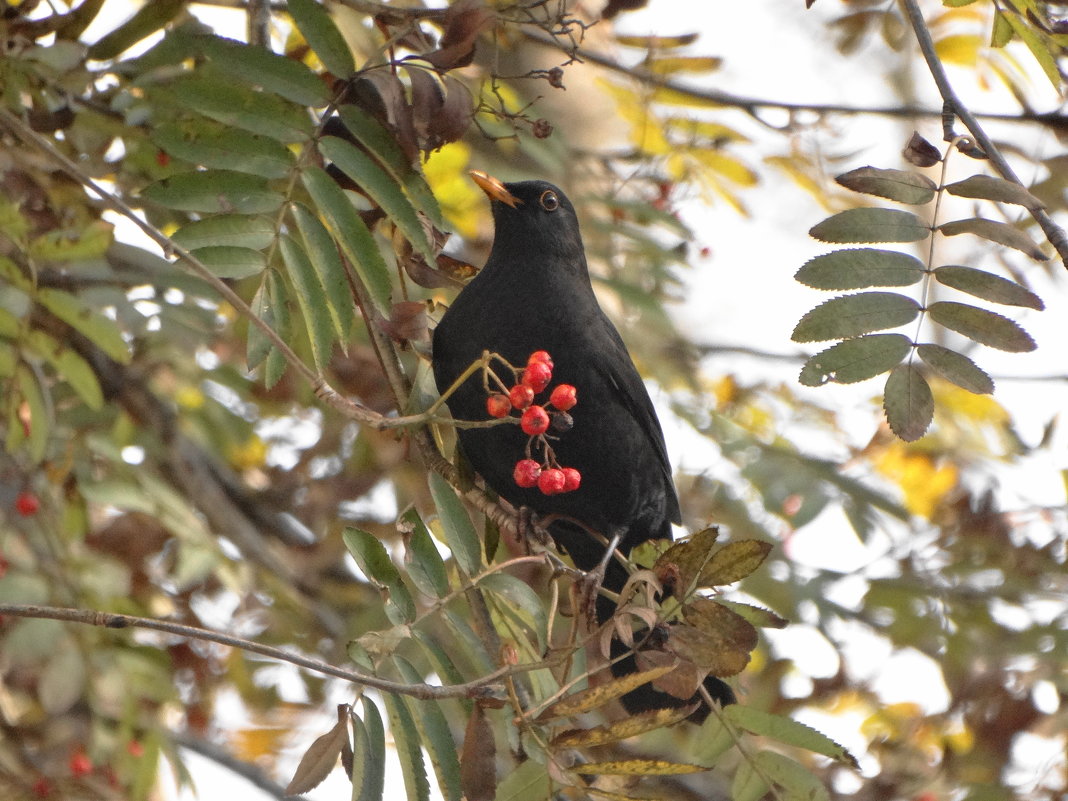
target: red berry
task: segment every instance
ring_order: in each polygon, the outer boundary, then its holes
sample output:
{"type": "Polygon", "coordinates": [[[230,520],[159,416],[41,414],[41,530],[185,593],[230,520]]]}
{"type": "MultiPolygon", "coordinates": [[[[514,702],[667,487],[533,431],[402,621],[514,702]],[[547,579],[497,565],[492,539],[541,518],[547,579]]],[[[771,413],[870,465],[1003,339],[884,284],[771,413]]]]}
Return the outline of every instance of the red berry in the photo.
{"type": "Polygon", "coordinates": [[[521,417],[521,427],[524,432],[530,436],[536,436],[545,433],[549,426],[550,420],[548,414],[542,406],[538,405],[532,405],[524,411],[521,417]]]}
{"type": "Polygon", "coordinates": [[[71,774],[76,777],[88,775],[93,772],[93,766],[91,761],[87,754],[82,750],[78,750],[72,754],[69,760],[69,769],[71,774]]]}
{"type": "Polygon", "coordinates": [[[544,362],[533,362],[527,366],[523,373],[522,379],[522,383],[530,387],[536,393],[543,391],[550,381],[552,376],[552,367],[548,364],[544,362]]]}
{"type": "Polygon", "coordinates": [[[544,350],[539,350],[532,353],[528,358],[528,365],[538,362],[546,364],[551,370],[554,366],[553,360],[548,352],[544,350]]]}
{"type": "Polygon", "coordinates": [[[575,406],[577,402],[577,390],[573,385],[567,384],[559,384],[552,392],[550,396],[550,403],[556,408],[562,411],[568,410],[575,406]]]}
{"type": "Polygon", "coordinates": [[[139,740],[133,739],[128,742],[126,747],[127,753],[136,758],[139,758],[144,755],[144,746],[139,740]]]}
{"type": "Polygon", "coordinates": [[[564,476],[564,483],[563,492],[570,492],[578,489],[581,483],[581,474],[577,469],[570,467],[561,468],[564,476]]]}
{"type": "Polygon", "coordinates": [[[15,505],[16,510],[20,516],[27,517],[33,516],[38,512],[40,504],[38,497],[34,493],[27,491],[21,491],[16,498],[15,505]]]}
{"type": "Polygon", "coordinates": [[[554,495],[565,491],[566,478],[563,470],[555,468],[543,470],[537,480],[539,490],[546,495],[554,495]]]}
{"type": "Polygon", "coordinates": [[[508,415],[511,410],[511,404],[508,397],[499,393],[494,393],[487,398],[486,403],[487,412],[491,416],[497,418],[502,418],[508,415]]]}
{"type": "Polygon", "coordinates": [[[513,408],[518,409],[524,409],[530,406],[533,401],[534,395],[533,389],[525,384],[517,384],[510,389],[508,397],[513,408]]]}
{"type": "Polygon", "coordinates": [[[171,159],[170,155],[166,152],[162,150],[157,150],[155,157],[157,164],[161,167],[165,167],[169,165],[171,159]]]}
{"type": "Polygon", "coordinates": [[[54,787],[51,781],[46,778],[42,777],[35,782],[32,787],[32,792],[35,797],[41,799],[49,798],[53,794],[54,787]]]}
{"type": "Polygon", "coordinates": [[[513,477],[517,485],[524,488],[531,488],[538,484],[539,476],[542,473],[540,465],[534,460],[530,459],[524,459],[517,462],[514,469],[513,477]]]}

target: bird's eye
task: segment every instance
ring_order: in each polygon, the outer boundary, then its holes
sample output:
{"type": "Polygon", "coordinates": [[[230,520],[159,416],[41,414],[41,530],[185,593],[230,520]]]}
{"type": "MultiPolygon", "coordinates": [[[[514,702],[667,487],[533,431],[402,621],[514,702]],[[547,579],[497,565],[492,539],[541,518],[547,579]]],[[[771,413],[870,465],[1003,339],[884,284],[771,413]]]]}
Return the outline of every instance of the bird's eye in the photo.
{"type": "Polygon", "coordinates": [[[551,190],[547,190],[540,195],[539,202],[543,209],[550,212],[554,211],[559,207],[560,203],[556,193],[551,190]]]}

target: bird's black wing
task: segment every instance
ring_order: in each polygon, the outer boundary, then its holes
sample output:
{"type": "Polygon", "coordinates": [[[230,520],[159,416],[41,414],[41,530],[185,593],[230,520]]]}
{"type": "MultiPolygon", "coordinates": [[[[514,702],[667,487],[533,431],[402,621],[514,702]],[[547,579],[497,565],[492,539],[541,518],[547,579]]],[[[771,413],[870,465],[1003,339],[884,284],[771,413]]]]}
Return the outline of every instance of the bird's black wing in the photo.
{"type": "Polygon", "coordinates": [[[650,397],[621,337],[609,320],[602,318],[606,336],[607,350],[599,355],[594,362],[607,383],[616,390],[625,407],[639,424],[657,454],[664,483],[667,506],[665,512],[670,521],[681,523],[681,511],[673,480],[671,468],[661,427],[650,397]]]}

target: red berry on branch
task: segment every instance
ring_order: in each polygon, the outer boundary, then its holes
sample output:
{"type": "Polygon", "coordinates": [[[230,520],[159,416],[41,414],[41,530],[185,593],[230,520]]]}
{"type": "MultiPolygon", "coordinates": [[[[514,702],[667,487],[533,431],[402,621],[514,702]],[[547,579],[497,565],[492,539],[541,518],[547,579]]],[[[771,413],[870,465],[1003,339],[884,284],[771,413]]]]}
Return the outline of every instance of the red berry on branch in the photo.
{"type": "Polygon", "coordinates": [[[524,488],[531,488],[538,484],[539,477],[541,473],[541,466],[534,459],[523,459],[516,463],[513,473],[513,477],[517,485],[524,488]]]}
{"type": "Polygon", "coordinates": [[[546,364],[551,370],[554,366],[554,363],[549,353],[544,350],[539,350],[532,353],[528,358],[528,365],[538,362],[546,364]]]}
{"type": "Polygon", "coordinates": [[[87,754],[82,750],[78,750],[71,755],[68,766],[71,774],[76,777],[88,775],[93,772],[93,766],[91,761],[87,754]]]}
{"type": "Polygon", "coordinates": [[[525,384],[517,384],[510,389],[508,397],[513,408],[518,409],[524,409],[530,406],[534,398],[534,390],[525,384]]]}
{"type": "Polygon", "coordinates": [[[511,410],[511,403],[508,397],[499,393],[495,393],[486,398],[486,408],[489,415],[496,418],[502,418],[508,415],[511,410]]]}
{"type": "Polygon", "coordinates": [[[25,517],[29,517],[34,515],[38,512],[40,505],[39,499],[34,493],[27,491],[22,491],[17,496],[15,502],[15,508],[19,515],[25,517]]]}
{"type": "Polygon", "coordinates": [[[528,436],[536,436],[545,433],[549,426],[550,420],[548,414],[542,406],[538,405],[532,405],[524,411],[521,417],[521,428],[528,436]]]}
{"type": "Polygon", "coordinates": [[[522,383],[530,387],[535,393],[539,393],[545,389],[552,377],[552,369],[550,365],[544,362],[533,362],[527,366],[523,373],[522,379],[522,383]]]}
{"type": "Polygon", "coordinates": [[[564,476],[564,483],[563,492],[570,492],[578,489],[581,483],[581,474],[577,469],[570,467],[561,468],[564,476]]]}
{"type": "Polygon", "coordinates": [[[553,495],[561,493],[565,491],[566,478],[563,470],[555,468],[551,468],[542,471],[538,479],[538,487],[541,492],[546,495],[553,495]]]}
{"type": "Polygon", "coordinates": [[[577,405],[577,390],[573,385],[567,384],[559,384],[552,392],[550,396],[550,403],[556,408],[562,411],[566,411],[577,405]]]}

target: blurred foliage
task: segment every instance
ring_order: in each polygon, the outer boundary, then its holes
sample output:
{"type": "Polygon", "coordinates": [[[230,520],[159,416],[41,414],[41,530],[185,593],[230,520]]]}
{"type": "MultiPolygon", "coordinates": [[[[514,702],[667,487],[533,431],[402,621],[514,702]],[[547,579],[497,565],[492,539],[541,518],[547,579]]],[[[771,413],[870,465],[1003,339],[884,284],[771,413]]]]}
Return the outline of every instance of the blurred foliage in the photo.
{"type": "MultiPolygon", "coordinates": [[[[882,328],[818,314],[809,340],[842,339],[802,368],[802,384],[857,381],[892,370],[886,404],[895,438],[876,405],[846,410],[829,393],[745,377],[726,362],[704,359],[718,344],[678,328],[670,307],[687,292],[689,263],[711,258],[678,211],[703,201],[728,215],[760,215],[750,193],[790,182],[835,216],[858,209],[827,175],[857,166],[828,131],[866,112],[792,108],[788,126],[768,124],[759,103],[697,88],[730,62],[702,51],[697,35],[620,36],[566,4],[452,2],[447,9],[354,2],[239,3],[249,46],[214,28],[210,4],[162,0],[131,9],[115,0],[9,0],[0,12],[0,518],[0,602],[130,615],[217,630],[412,688],[391,693],[176,632],[107,628],[12,614],[0,621],[0,792],[4,798],[158,799],[164,761],[181,784],[196,785],[184,762],[196,751],[277,796],[309,791],[342,762],[358,799],[382,797],[386,746],[411,798],[427,798],[431,780],[445,798],[546,798],[552,789],[607,798],[1053,799],[1065,793],[1066,507],[1020,508],[1000,483],[1051,468],[1055,420],[1040,443],[1028,444],[971,359],[946,347],[910,357],[917,343],[854,337],[882,328]],[[394,426],[388,419],[431,407],[427,335],[447,299],[483,259],[490,236],[487,203],[465,175],[472,165],[507,179],[540,176],[564,185],[579,207],[596,286],[642,369],[710,460],[704,469],[676,475],[690,540],[666,553],[634,554],[646,571],[629,609],[639,619],[684,617],[693,637],[687,669],[730,676],[742,702],[696,727],[667,712],[621,720],[612,700],[627,688],[587,679],[598,663],[597,638],[574,613],[573,579],[516,540],[513,519],[451,463],[449,424],[394,426]],[[944,709],[884,703],[852,661],[858,642],[930,659],[948,690],[944,709]],[[872,558],[850,575],[790,558],[797,541],[856,539],[872,558]],[[1041,775],[1020,777],[1021,751],[1039,742],[1061,748],[1062,759],[1041,775]],[[649,587],[673,572],[704,592],[657,604],[649,587]],[[812,676],[798,645],[825,650],[838,669],[812,676]],[[844,747],[801,722],[833,719],[853,732],[844,747]],[[754,636],[789,621],[809,639],[754,636]],[[471,686],[436,697],[424,683],[471,686]],[[238,699],[242,723],[221,717],[238,699]]],[[[981,88],[1004,84],[1020,104],[1018,125],[1063,125],[1030,109],[1034,68],[1059,90],[1066,34],[1050,3],[950,0],[923,4],[939,58],[981,88]]],[[[1010,202],[1064,209],[1068,163],[1060,155],[1035,162],[1033,194],[958,193],[984,201],[983,255],[1010,278],[940,267],[946,285],[992,302],[1040,308],[1026,275],[1037,267],[994,248],[1010,202]]],[[[847,2],[827,27],[843,65],[881,81],[880,67],[855,55],[876,46],[909,67],[911,32],[897,3],[847,2]]],[[[934,322],[981,343],[1019,345],[1027,335],[1007,317],[993,332],[947,303],[934,322]]],[[[822,289],[852,289],[861,264],[822,261],[822,289]]],[[[872,255],[877,267],[896,269],[929,285],[933,264],[872,255]]],[[[854,182],[856,192],[901,201],[897,188],[854,182]]],[[[857,316],[885,313],[899,293],[880,295],[857,316]]],[[[831,241],[874,241],[848,224],[831,241]]],[[[893,209],[861,209],[879,224],[893,209]]],[[[611,16],[643,3],[610,2],[611,16]]]]}

